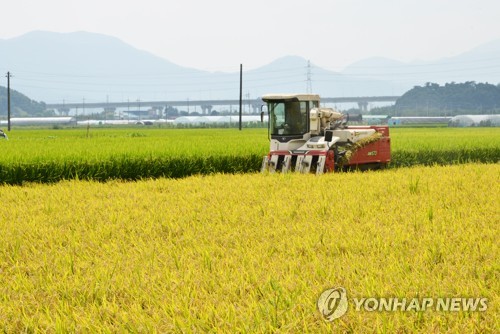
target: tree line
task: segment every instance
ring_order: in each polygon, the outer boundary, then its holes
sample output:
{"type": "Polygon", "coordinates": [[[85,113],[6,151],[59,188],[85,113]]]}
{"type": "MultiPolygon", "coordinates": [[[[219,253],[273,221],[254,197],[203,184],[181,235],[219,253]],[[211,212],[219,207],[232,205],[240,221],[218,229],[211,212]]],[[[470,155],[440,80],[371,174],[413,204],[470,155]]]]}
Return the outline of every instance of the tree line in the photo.
{"type": "Polygon", "coordinates": [[[427,83],[423,86],[416,86],[402,95],[393,106],[372,109],[371,113],[382,113],[389,114],[393,116],[448,116],[462,114],[481,114],[500,113],[500,85],[495,85],[487,83],[477,83],[473,81],[469,81],[464,83],[457,83],[453,82],[442,85],[435,83],[427,83]]]}
{"type": "MultiPolygon", "coordinates": [[[[51,111],[47,111],[46,104],[43,102],[38,102],[29,98],[15,90],[11,89],[10,93],[11,105],[11,115],[14,117],[44,116],[53,116],[55,112],[51,111]]],[[[8,106],[7,88],[0,85],[0,116],[7,116],[8,106]]]]}
{"type": "MultiPolygon", "coordinates": [[[[442,85],[429,82],[422,86],[416,86],[402,95],[394,105],[371,109],[371,114],[387,114],[393,116],[449,116],[461,114],[481,114],[500,113],[500,86],[487,83],[477,83],[473,81],[462,83],[453,82],[442,85]]],[[[46,109],[46,104],[31,99],[15,90],[11,90],[11,113],[13,117],[38,116],[51,116],[55,115],[54,111],[46,109]]],[[[7,114],[7,88],[0,86],[0,117],[7,114]]],[[[178,116],[182,113],[174,109],[166,109],[165,114],[178,116]]]]}

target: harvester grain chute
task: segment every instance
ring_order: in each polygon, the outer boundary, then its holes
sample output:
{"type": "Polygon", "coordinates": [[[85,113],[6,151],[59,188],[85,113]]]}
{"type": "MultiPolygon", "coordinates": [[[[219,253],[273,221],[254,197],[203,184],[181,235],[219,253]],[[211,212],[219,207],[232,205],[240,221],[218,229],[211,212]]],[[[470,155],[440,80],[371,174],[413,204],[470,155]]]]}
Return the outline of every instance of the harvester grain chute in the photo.
{"type": "Polygon", "coordinates": [[[337,170],[354,168],[365,169],[384,168],[390,161],[390,145],[389,130],[387,126],[347,126],[347,117],[332,108],[320,108],[320,96],[313,94],[269,94],[263,96],[262,100],[266,102],[269,116],[270,153],[263,159],[261,171],[278,172],[287,172],[291,171],[320,174],[337,170]]]}

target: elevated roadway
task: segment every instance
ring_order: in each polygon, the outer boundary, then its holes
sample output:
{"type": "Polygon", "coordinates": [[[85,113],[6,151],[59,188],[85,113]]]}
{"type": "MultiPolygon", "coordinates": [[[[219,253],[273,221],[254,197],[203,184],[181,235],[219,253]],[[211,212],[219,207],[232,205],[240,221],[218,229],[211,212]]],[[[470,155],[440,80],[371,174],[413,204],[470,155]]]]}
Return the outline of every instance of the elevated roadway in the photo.
{"type": "MultiPolygon", "coordinates": [[[[146,108],[162,108],[166,106],[175,107],[192,107],[197,106],[201,108],[204,113],[209,113],[213,106],[239,106],[239,99],[213,100],[187,100],[167,101],[144,101],[108,102],[87,102],[83,101],[78,103],[64,103],[46,104],[48,109],[67,110],[76,108],[81,109],[89,108],[90,109],[101,109],[106,110],[120,108],[137,109],[146,108]]],[[[362,97],[321,97],[321,103],[357,103],[361,110],[367,110],[368,103],[375,102],[395,102],[400,96],[366,96],[362,97]]],[[[245,106],[251,105],[254,110],[258,110],[263,103],[259,97],[258,99],[242,99],[245,106]]]]}

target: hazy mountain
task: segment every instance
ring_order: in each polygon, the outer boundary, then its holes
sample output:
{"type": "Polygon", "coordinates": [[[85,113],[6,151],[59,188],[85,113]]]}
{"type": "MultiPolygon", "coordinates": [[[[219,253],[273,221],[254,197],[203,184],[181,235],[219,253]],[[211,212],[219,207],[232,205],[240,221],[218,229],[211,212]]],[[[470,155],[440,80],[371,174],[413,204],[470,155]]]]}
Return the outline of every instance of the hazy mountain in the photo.
{"type": "Polygon", "coordinates": [[[377,95],[393,95],[391,83],[379,79],[363,78],[360,79],[355,76],[348,75],[323,69],[311,63],[308,66],[308,61],[302,57],[294,56],[287,56],[278,59],[269,64],[255,70],[245,73],[248,85],[252,87],[254,83],[258,83],[255,87],[254,91],[258,92],[257,96],[267,93],[274,92],[306,92],[308,88],[308,72],[310,79],[310,87],[311,91],[326,97],[358,96],[377,95]]]}
{"type": "Polygon", "coordinates": [[[0,40],[0,66],[14,74],[12,85],[18,90],[36,99],[47,101],[59,102],[64,99],[68,100],[95,99],[102,101],[112,94],[114,98],[136,99],[151,92],[168,91],[168,86],[164,89],[163,84],[175,83],[181,86],[195,78],[204,81],[205,73],[192,69],[181,67],[159,57],[132,47],[113,37],[86,32],[62,33],[41,32],[36,31],[8,40],[0,40]]]}
{"type": "Polygon", "coordinates": [[[358,78],[368,78],[393,82],[393,86],[409,88],[415,85],[423,85],[427,82],[443,84],[447,82],[465,82],[469,81],[484,82],[488,82],[494,84],[500,83],[500,39],[479,46],[471,50],[453,57],[444,58],[436,61],[416,61],[409,63],[405,63],[385,58],[369,58],[352,64],[344,69],[342,73],[347,76],[355,76],[358,78]]]}
{"type": "MultiPolygon", "coordinates": [[[[0,40],[0,73],[10,71],[13,75],[11,87],[35,100],[51,103],[88,101],[93,102],[112,101],[214,99],[237,99],[239,95],[239,73],[208,72],[179,66],[167,60],[133,47],[116,38],[99,34],[85,32],[59,33],[35,31],[16,38],[0,40]]],[[[244,71],[243,91],[246,98],[256,98],[266,93],[277,92],[305,92],[310,87],[312,91],[328,97],[384,95],[399,95],[417,85],[422,85],[428,82],[472,81],[496,83],[500,82],[500,39],[472,50],[461,55],[433,62],[416,62],[407,64],[384,58],[371,58],[354,63],[339,73],[326,70],[308,63],[306,59],[295,56],[287,56],[254,70],[244,71]]]]}

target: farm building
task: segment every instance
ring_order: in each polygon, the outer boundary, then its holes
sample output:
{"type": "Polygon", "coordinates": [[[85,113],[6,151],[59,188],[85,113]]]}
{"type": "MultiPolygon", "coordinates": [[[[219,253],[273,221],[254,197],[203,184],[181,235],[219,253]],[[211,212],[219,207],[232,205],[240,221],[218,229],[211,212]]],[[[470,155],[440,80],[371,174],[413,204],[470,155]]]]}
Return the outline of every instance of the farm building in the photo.
{"type": "Polygon", "coordinates": [[[459,115],[450,119],[448,125],[451,127],[460,127],[481,126],[500,126],[500,115],[459,115]]]}
{"type": "Polygon", "coordinates": [[[442,117],[422,116],[406,116],[402,117],[392,117],[389,121],[389,125],[415,124],[432,124],[443,123],[445,124],[449,122],[452,117],[442,117]]]}
{"type": "MultiPolygon", "coordinates": [[[[76,119],[73,117],[18,117],[11,118],[11,125],[28,125],[32,126],[43,125],[66,125],[75,123],[76,119]]],[[[8,121],[6,120],[1,120],[0,125],[7,125],[8,121]]]]}
{"type": "Polygon", "coordinates": [[[390,117],[389,115],[363,115],[362,117],[362,121],[367,124],[371,125],[388,124],[388,119],[389,121],[390,117]]]}
{"type": "MultiPolygon", "coordinates": [[[[239,116],[183,116],[175,119],[174,124],[192,125],[211,124],[235,124],[239,122],[239,116]]],[[[257,115],[243,115],[242,118],[242,122],[245,123],[251,122],[254,123],[261,123],[261,118],[257,115]]],[[[264,121],[267,122],[267,116],[268,115],[264,116],[264,121]]]]}

